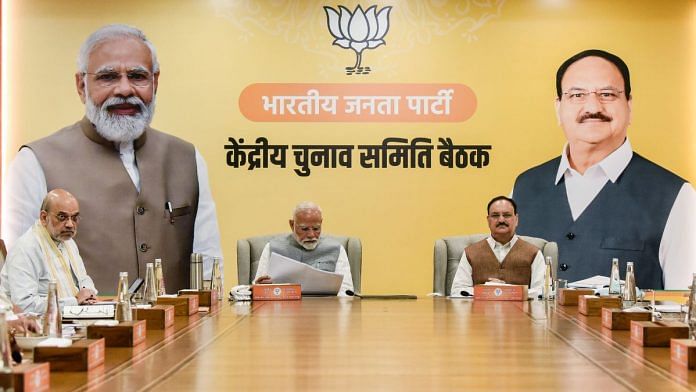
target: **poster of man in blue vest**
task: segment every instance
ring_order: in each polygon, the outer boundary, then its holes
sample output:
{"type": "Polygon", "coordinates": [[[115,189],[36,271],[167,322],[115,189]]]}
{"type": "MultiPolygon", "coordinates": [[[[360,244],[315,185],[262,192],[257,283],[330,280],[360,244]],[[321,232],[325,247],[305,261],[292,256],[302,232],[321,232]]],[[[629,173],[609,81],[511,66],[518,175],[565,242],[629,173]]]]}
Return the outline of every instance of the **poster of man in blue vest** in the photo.
{"type": "Polygon", "coordinates": [[[623,277],[627,261],[635,263],[636,283],[641,288],[667,289],[687,287],[695,270],[696,252],[692,236],[695,231],[696,197],[693,186],[682,178],[633,151],[627,133],[631,120],[632,98],[629,68],[621,58],[604,50],[589,49],[572,56],[559,67],[556,78],[556,115],[567,140],[561,156],[526,171],[517,178],[513,192],[523,217],[519,223],[519,233],[557,242],[559,247],[559,277],[572,281],[599,275],[608,276],[612,258],[619,258],[623,277]]]}

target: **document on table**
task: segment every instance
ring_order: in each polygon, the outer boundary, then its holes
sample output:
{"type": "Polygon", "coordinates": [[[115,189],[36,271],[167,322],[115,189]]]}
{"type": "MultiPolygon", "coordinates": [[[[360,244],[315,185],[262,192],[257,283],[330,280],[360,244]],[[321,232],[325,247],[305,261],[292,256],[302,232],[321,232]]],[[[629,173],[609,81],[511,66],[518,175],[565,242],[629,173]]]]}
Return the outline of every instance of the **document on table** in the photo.
{"type": "Polygon", "coordinates": [[[115,306],[110,304],[105,305],[101,304],[97,305],[81,305],[73,306],[67,305],[63,307],[62,316],[65,319],[113,319],[115,312],[115,306]]]}
{"type": "Polygon", "coordinates": [[[606,276],[595,275],[595,276],[582,280],[570,283],[568,283],[568,287],[573,288],[582,288],[599,289],[604,287],[608,287],[610,282],[610,278],[606,276]]]}
{"type": "Polygon", "coordinates": [[[312,267],[308,265],[276,253],[272,252],[269,260],[268,275],[272,277],[274,283],[299,283],[301,286],[302,294],[336,295],[340,289],[343,279],[343,275],[338,273],[323,271],[312,267]]]}

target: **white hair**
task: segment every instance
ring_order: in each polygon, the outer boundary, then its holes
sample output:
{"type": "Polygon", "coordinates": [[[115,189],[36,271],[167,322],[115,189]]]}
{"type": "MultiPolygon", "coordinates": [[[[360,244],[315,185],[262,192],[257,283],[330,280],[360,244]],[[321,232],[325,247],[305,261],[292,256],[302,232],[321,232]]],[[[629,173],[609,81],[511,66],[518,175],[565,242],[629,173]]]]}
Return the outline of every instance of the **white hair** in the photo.
{"type": "Polygon", "coordinates": [[[83,73],[87,72],[89,56],[97,45],[106,41],[121,38],[132,38],[141,40],[148,48],[151,54],[152,72],[156,74],[159,70],[159,66],[155,46],[150,42],[142,31],[134,27],[121,24],[113,24],[102,27],[91,34],[82,45],[77,60],[78,71],[83,73]]]}
{"type": "Polygon", "coordinates": [[[302,211],[314,210],[320,212],[318,213],[322,214],[322,211],[320,207],[316,203],[309,201],[303,201],[296,205],[293,211],[292,215],[292,219],[294,220],[298,213],[302,211]]]}

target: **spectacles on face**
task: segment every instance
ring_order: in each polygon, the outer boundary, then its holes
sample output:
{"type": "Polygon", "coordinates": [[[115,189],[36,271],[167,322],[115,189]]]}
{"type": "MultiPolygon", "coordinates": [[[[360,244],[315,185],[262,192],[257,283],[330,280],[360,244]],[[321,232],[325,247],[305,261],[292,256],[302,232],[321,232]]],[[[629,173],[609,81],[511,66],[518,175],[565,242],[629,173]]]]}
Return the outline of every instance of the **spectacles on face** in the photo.
{"type": "Polygon", "coordinates": [[[54,215],[55,218],[61,223],[65,223],[66,221],[71,220],[76,224],[78,224],[81,218],[79,215],[79,213],[71,216],[63,213],[59,213],[54,215]]]}
{"type": "MultiPolygon", "coordinates": [[[[86,72],[82,74],[94,76],[95,82],[102,87],[112,87],[120,82],[121,78],[124,74],[116,71],[106,71],[102,72],[92,73],[86,72]]],[[[125,75],[130,84],[137,87],[148,87],[152,82],[152,75],[150,72],[143,70],[132,70],[126,72],[125,75]]]]}
{"type": "Polygon", "coordinates": [[[300,231],[304,233],[307,233],[311,231],[314,232],[320,232],[321,230],[321,226],[310,226],[298,225],[300,231]]]}
{"type": "Polygon", "coordinates": [[[577,89],[572,89],[562,94],[567,97],[569,102],[573,104],[581,104],[586,102],[590,94],[594,94],[600,102],[605,103],[613,102],[617,100],[623,92],[612,88],[606,88],[604,89],[591,90],[577,89]]]}
{"type": "Polygon", "coordinates": [[[497,220],[501,218],[501,216],[504,220],[508,220],[511,219],[514,215],[515,214],[507,213],[499,214],[501,213],[493,213],[489,215],[489,217],[490,219],[497,220]]]}

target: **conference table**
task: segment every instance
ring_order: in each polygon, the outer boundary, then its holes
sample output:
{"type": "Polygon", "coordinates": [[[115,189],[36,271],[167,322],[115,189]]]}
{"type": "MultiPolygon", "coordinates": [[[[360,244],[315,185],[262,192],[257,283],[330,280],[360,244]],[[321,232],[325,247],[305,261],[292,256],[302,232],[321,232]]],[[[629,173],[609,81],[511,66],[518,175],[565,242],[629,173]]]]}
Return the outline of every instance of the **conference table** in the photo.
{"type": "Polygon", "coordinates": [[[190,317],[177,317],[175,326],[166,331],[148,330],[147,341],[134,348],[106,348],[106,364],[88,372],[51,372],[51,390],[135,391],[140,390],[167,391],[307,391],[348,390],[352,391],[523,390],[594,390],[607,391],[630,390],[689,390],[696,387],[696,372],[671,364],[668,348],[643,348],[630,341],[628,331],[612,331],[602,327],[600,317],[586,317],[578,314],[577,307],[563,307],[551,301],[502,302],[422,297],[415,300],[395,300],[306,297],[299,301],[274,301],[246,303],[223,301],[218,309],[190,317]]]}

